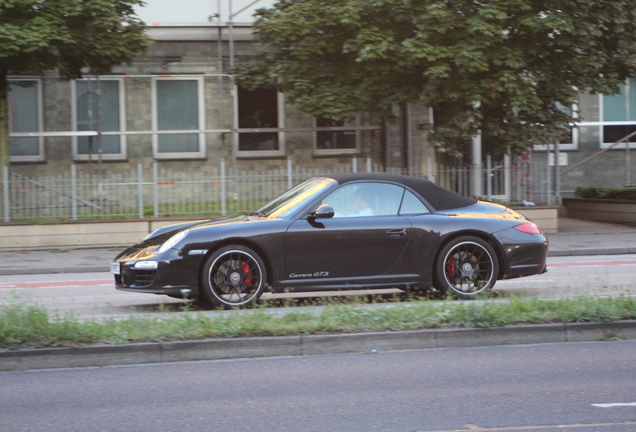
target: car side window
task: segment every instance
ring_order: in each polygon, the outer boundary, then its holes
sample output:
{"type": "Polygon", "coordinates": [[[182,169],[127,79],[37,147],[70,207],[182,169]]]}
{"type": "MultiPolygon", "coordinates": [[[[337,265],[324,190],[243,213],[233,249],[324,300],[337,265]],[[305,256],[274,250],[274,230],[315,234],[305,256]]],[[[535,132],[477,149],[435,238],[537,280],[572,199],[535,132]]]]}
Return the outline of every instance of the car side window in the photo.
{"type": "Polygon", "coordinates": [[[401,207],[399,212],[401,215],[408,214],[419,214],[430,213],[429,209],[417,198],[414,194],[407,190],[405,192],[401,207]]]}
{"type": "Polygon", "coordinates": [[[333,207],[335,212],[334,218],[347,217],[361,217],[376,216],[397,215],[404,190],[403,188],[395,185],[374,182],[376,183],[360,183],[346,184],[335,191],[321,202],[327,204],[333,207]]]}

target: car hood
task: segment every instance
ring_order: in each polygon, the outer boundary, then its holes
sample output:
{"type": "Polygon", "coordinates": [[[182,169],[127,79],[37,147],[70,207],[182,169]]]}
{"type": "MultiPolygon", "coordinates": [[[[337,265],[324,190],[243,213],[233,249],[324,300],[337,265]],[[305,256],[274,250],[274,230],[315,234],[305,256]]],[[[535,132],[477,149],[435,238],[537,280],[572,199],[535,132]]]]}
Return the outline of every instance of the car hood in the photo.
{"type": "Polygon", "coordinates": [[[129,247],[117,256],[116,260],[127,259],[147,259],[156,255],[155,249],[180,231],[187,230],[193,230],[210,227],[271,220],[263,217],[244,215],[235,216],[221,217],[212,219],[172,224],[162,227],[156,230],[149,236],[142,241],[129,247]]]}
{"type": "Polygon", "coordinates": [[[135,245],[135,247],[142,248],[159,245],[163,243],[171,237],[180,231],[211,227],[216,226],[267,220],[266,218],[256,216],[240,215],[238,216],[230,216],[211,219],[172,224],[161,227],[154,231],[142,241],[135,245]]]}
{"type": "MultiPolygon", "coordinates": [[[[240,223],[252,220],[259,220],[263,218],[253,216],[243,215],[237,216],[229,216],[210,219],[171,224],[159,228],[152,232],[144,241],[154,239],[161,237],[161,242],[180,231],[186,229],[190,229],[198,227],[205,227],[235,223],[240,223]]],[[[151,244],[157,243],[154,240],[151,244]]]]}

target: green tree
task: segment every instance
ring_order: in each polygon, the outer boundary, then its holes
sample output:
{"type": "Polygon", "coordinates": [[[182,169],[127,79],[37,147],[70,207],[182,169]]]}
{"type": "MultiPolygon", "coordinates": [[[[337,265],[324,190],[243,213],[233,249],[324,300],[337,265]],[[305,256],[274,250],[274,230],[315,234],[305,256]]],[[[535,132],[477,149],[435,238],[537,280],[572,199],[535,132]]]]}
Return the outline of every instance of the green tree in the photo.
{"type": "Polygon", "coordinates": [[[31,74],[38,75],[56,69],[63,79],[78,79],[85,73],[94,74],[105,74],[114,66],[131,61],[134,54],[144,51],[151,41],[145,34],[146,25],[134,14],[133,5],[143,5],[142,0],[0,0],[0,167],[8,165],[10,148],[8,127],[7,78],[8,74],[31,74]]]}
{"type": "Polygon", "coordinates": [[[434,109],[433,143],[454,151],[458,142],[470,138],[480,129],[499,151],[508,148],[519,150],[540,142],[552,142],[564,135],[573,119],[568,108],[576,103],[580,91],[608,94],[616,93],[621,82],[636,73],[636,1],[591,0],[280,0],[271,8],[258,10],[255,28],[264,50],[235,69],[239,84],[246,87],[277,86],[288,94],[291,101],[308,114],[339,119],[352,117],[361,110],[373,112],[384,118],[391,118],[391,106],[404,102],[420,102],[434,109]]]}

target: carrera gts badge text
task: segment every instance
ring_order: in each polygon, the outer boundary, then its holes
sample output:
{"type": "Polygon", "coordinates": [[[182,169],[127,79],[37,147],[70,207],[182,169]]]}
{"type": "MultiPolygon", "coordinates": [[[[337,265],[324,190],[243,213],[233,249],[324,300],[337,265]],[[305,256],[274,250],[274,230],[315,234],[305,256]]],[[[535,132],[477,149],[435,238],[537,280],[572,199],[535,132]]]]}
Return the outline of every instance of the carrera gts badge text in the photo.
{"type": "Polygon", "coordinates": [[[304,278],[321,277],[325,277],[329,276],[329,272],[327,271],[321,271],[319,272],[303,274],[292,273],[289,277],[292,278],[304,278]]]}

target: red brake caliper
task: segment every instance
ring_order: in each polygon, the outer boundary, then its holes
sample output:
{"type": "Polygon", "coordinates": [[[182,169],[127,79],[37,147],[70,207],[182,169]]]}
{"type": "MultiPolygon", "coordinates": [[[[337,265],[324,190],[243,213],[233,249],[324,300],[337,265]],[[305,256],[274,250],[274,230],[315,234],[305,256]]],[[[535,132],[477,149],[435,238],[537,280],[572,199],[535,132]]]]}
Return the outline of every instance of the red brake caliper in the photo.
{"type": "Polygon", "coordinates": [[[456,272],[455,268],[456,264],[456,260],[452,257],[450,257],[447,262],[447,273],[449,280],[453,281],[454,280],[456,276],[456,272]]]}
{"type": "Polygon", "coordinates": [[[246,261],[242,261],[241,263],[242,265],[241,270],[243,273],[249,275],[244,279],[245,283],[250,284],[253,282],[253,278],[250,276],[252,275],[250,266],[248,265],[246,261]]]}

